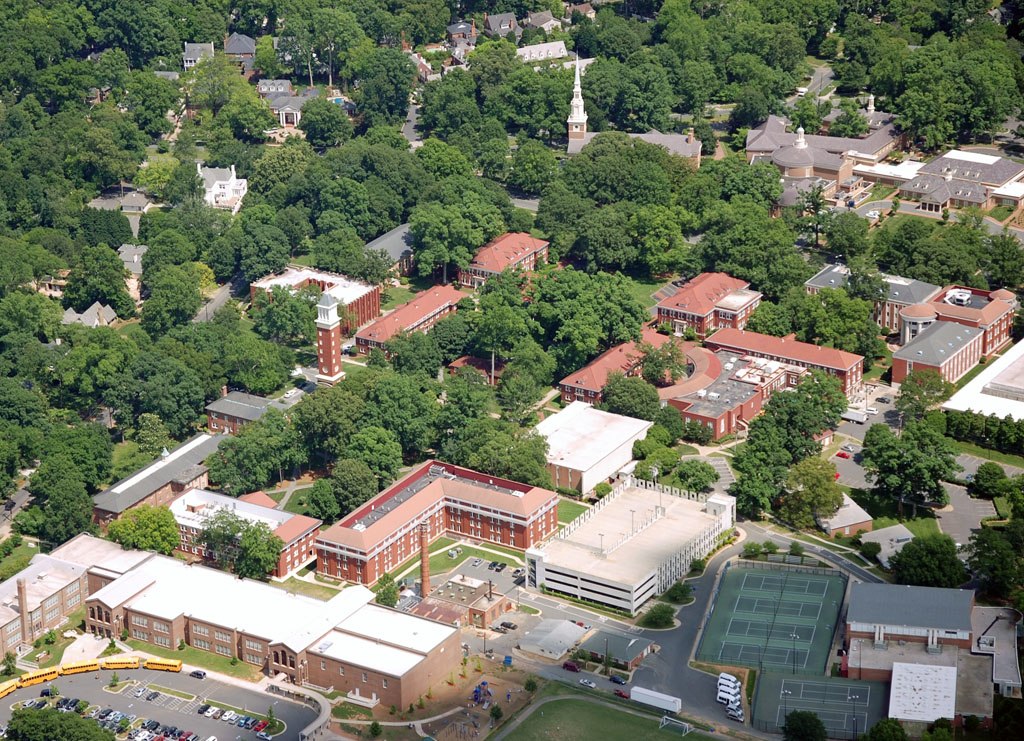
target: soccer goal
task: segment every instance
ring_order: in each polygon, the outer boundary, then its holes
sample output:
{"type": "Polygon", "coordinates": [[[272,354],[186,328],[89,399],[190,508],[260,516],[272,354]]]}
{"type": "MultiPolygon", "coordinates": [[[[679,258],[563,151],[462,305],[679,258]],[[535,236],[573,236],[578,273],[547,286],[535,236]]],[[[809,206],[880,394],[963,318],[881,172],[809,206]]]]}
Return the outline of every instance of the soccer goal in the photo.
{"type": "Polygon", "coordinates": [[[693,730],[693,728],[690,724],[666,715],[661,718],[659,729],[663,729],[667,728],[671,731],[679,732],[681,736],[685,736],[693,730]]]}

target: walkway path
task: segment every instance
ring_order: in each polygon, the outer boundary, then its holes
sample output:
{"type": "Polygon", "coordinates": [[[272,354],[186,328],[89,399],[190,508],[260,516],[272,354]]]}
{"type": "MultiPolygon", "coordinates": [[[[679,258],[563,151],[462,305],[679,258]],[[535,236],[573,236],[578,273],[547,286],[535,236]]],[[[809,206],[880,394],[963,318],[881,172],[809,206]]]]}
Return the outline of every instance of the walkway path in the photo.
{"type": "MultiPolygon", "coordinates": [[[[381,727],[396,727],[407,728],[411,725],[422,738],[428,735],[422,728],[422,724],[434,722],[445,718],[452,715],[462,713],[465,708],[460,707],[456,707],[437,715],[413,721],[376,721],[381,727]]],[[[346,725],[369,726],[375,721],[371,720],[343,719],[342,723],[346,725]]]]}
{"type": "MultiPolygon", "coordinates": [[[[301,480],[297,479],[294,479],[289,481],[288,485],[285,490],[284,496],[275,508],[283,511],[288,503],[293,494],[297,491],[307,489],[312,487],[311,483],[304,484],[300,485],[301,480]]],[[[274,492],[279,492],[280,488],[274,492]]]]}
{"type": "MultiPolygon", "coordinates": [[[[868,212],[874,210],[888,214],[892,205],[892,199],[881,200],[865,202],[857,206],[855,210],[858,215],[865,217],[868,212]]],[[[900,201],[899,214],[921,217],[941,221],[941,214],[933,214],[919,210],[917,203],[910,201],[900,201]]],[[[1002,233],[1004,228],[1002,224],[986,216],[982,220],[983,227],[992,235],[998,235],[1002,233]]],[[[1024,242],[1024,229],[1007,225],[1006,230],[1020,241],[1024,242]]],[[[949,215],[949,220],[954,223],[959,219],[956,210],[950,210],[949,215]]]]}

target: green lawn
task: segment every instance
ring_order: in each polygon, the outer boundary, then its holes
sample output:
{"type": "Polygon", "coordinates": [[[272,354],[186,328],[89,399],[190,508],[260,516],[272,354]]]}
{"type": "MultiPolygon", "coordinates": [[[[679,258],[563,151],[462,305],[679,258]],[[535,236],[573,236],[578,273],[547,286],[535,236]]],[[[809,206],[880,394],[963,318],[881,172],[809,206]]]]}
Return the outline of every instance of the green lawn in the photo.
{"type": "Polygon", "coordinates": [[[588,509],[586,506],[568,499],[560,498],[558,504],[558,519],[559,523],[567,523],[573,520],[588,509]]]}
{"type": "Polygon", "coordinates": [[[1009,519],[1012,515],[1012,507],[1007,497],[995,497],[993,503],[997,513],[997,516],[1002,519],[1009,519]]]}
{"type": "Polygon", "coordinates": [[[284,508],[285,511],[295,514],[304,515],[309,515],[307,500],[307,496],[309,492],[309,488],[294,491],[288,501],[284,508]]]}
{"type": "MultiPolygon", "coordinates": [[[[398,568],[392,569],[390,573],[397,579],[399,575],[419,561],[419,553],[410,557],[406,562],[402,563],[398,568]]],[[[430,546],[430,550],[433,551],[442,548],[448,548],[456,543],[451,538],[442,537],[433,542],[430,546]]],[[[446,554],[442,551],[441,555],[450,562],[454,560],[447,558],[446,554]]],[[[434,559],[432,558],[432,565],[434,559]]]]}
{"type": "Polygon", "coordinates": [[[394,308],[411,300],[415,295],[417,291],[413,290],[405,286],[389,286],[386,291],[387,295],[387,300],[382,302],[381,309],[386,311],[394,308]]]}
{"type": "Polygon", "coordinates": [[[57,641],[51,645],[42,644],[39,649],[33,649],[29,654],[29,659],[43,651],[49,651],[49,656],[39,663],[39,668],[47,668],[61,663],[64,651],[76,638],[64,638],[60,636],[62,631],[71,628],[76,628],[85,621],[85,608],[83,607],[69,615],[68,622],[56,629],[55,632],[58,637],[57,641]]]}
{"type": "MultiPolygon", "coordinates": [[[[678,731],[658,730],[659,718],[652,716],[642,717],[613,708],[580,700],[560,700],[544,705],[543,710],[537,710],[507,737],[508,741],[590,741],[594,739],[668,739],[681,737],[678,731]]],[[[701,734],[691,733],[686,738],[708,738],[701,734]]]]}
{"type": "Polygon", "coordinates": [[[975,456],[1006,465],[1024,468],[1024,457],[1008,453],[1001,452],[982,447],[972,443],[959,441],[954,441],[954,445],[960,452],[975,456]]]}
{"type": "Polygon", "coordinates": [[[326,585],[315,584],[292,577],[283,582],[277,582],[273,581],[269,582],[270,585],[289,592],[292,592],[323,601],[329,600],[338,594],[340,590],[336,588],[326,585]]]}
{"type": "Polygon", "coordinates": [[[918,517],[912,519],[913,509],[911,505],[904,505],[904,520],[899,520],[897,502],[876,496],[871,490],[850,489],[849,493],[852,499],[865,509],[873,518],[875,530],[901,523],[916,536],[934,535],[939,533],[939,529],[933,513],[925,507],[917,507],[918,517]]]}
{"type": "Polygon", "coordinates": [[[488,563],[492,561],[503,562],[514,568],[520,564],[507,557],[501,556],[469,546],[461,545],[462,551],[456,558],[450,558],[445,552],[431,557],[430,562],[431,573],[438,573],[450,571],[467,560],[478,557],[488,563]]]}
{"type": "Polygon", "coordinates": [[[258,667],[239,661],[232,666],[230,658],[221,655],[187,646],[182,650],[163,648],[146,642],[133,639],[128,639],[127,644],[134,649],[164,658],[173,659],[179,659],[185,663],[253,682],[258,681],[262,675],[258,667]]]}
{"type": "Polygon", "coordinates": [[[1011,206],[1000,205],[993,208],[986,213],[987,216],[997,221],[1002,222],[1009,218],[1013,214],[1014,210],[1011,206]]]}
{"type": "Polygon", "coordinates": [[[671,279],[657,280],[644,280],[636,278],[627,278],[631,294],[646,308],[654,306],[656,302],[652,294],[658,290],[671,279]]]}
{"type": "Polygon", "coordinates": [[[983,371],[987,367],[988,363],[979,363],[960,379],[954,386],[957,390],[961,389],[983,371]]]}
{"type": "Polygon", "coordinates": [[[0,581],[5,581],[27,567],[32,557],[39,552],[39,548],[24,541],[23,540],[22,544],[15,548],[10,555],[0,561],[0,581]]]}
{"type": "Polygon", "coordinates": [[[877,184],[872,187],[869,197],[869,201],[882,200],[887,200],[896,190],[897,188],[881,184],[877,184]]]}

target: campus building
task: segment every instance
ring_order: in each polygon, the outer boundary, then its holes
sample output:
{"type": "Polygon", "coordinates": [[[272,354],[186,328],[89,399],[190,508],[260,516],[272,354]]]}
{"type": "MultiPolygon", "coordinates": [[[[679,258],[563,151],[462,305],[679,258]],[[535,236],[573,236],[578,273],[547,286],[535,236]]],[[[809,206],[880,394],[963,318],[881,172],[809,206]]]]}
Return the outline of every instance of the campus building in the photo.
{"type": "Polygon", "coordinates": [[[564,405],[579,400],[591,404],[600,404],[603,400],[603,390],[611,373],[621,373],[626,376],[635,376],[640,374],[643,357],[641,344],[647,344],[659,349],[666,343],[674,339],[647,327],[643,327],[640,342],[631,341],[614,346],[600,355],[588,364],[564,378],[558,385],[564,405]]]}
{"type": "Polygon", "coordinates": [[[528,586],[596,602],[634,614],[649,599],[663,592],[689,571],[692,561],[706,556],[735,522],[735,498],[719,494],[695,494],[653,484],[628,476],[593,507],[559,530],[556,538],[529,548],[526,553],[528,586]]]}
{"type": "Polygon", "coordinates": [[[231,497],[200,489],[194,489],[184,493],[169,506],[179,527],[180,539],[176,549],[188,561],[209,560],[213,555],[207,551],[203,536],[206,519],[219,511],[228,511],[250,523],[263,523],[276,536],[281,539],[282,545],[277,564],[270,575],[275,578],[286,578],[315,558],[314,543],[323,521],[308,516],[295,514],[251,501],[246,497],[231,497]]]}
{"type": "MultiPolygon", "coordinates": [[[[458,666],[461,655],[458,632],[450,626],[374,604],[372,591],[353,585],[326,601],[294,594],[260,582],[243,579],[213,569],[154,554],[141,554],[144,558],[91,593],[86,600],[86,630],[101,638],[118,637],[125,629],[132,639],[166,649],[183,643],[197,649],[256,666],[269,675],[283,674],[292,682],[342,694],[355,703],[370,707],[380,703],[406,707],[458,666]]],[[[88,542],[79,543],[72,550],[96,551],[88,542]]],[[[103,572],[104,563],[87,567],[103,572]]]]}
{"type": "Polygon", "coordinates": [[[322,294],[317,304],[317,333],[318,383],[333,384],[344,376],[341,364],[343,337],[348,335],[357,327],[365,324],[380,316],[380,288],[337,274],[291,264],[281,273],[269,276],[253,283],[250,289],[251,299],[255,299],[257,292],[269,292],[276,288],[283,288],[294,293],[311,286],[319,289],[322,294]]]}
{"type": "Polygon", "coordinates": [[[388,340],[401,332],[427,332],[442,318],[456,311],[458,302],[467,296],[451,285],[443,285],[433,287],[418,294],[410,301],[358,331],[355,336],[355,347],[359,354],[368,355],[372,349],[377,348],[383,351],[388,340]]]}
{"type": "Polygon", "coordinates": [[[461,285],[476,289],[482,287],[488,279],[507,270],[532,271],[547,261],[549,243],[522,232],[503,234],[481,248],[467,267],[458,269],[458,281],[461,285]]]}
{"type": "Polygon", "coordinates": [[[547,466],[556,488],[574,489],[582,493],[590,492],[598,483],[609,480],[633,459],[632,450],[634,442],[645,438],[652,422],[598,410],[585,402],[572,402],[567,408],[544,419],[534,429],[547,443],[547,466]]]}
{"type": "Polygon", "coordinates": [[[207,416],[207,430],[213,434],[222,433],[235,435],[243,425],[259,420],[274,403],[271,399],[254,395],[239,391],[232,391],[209,403],[205,409],[207,416]]]}
{"type": "Polygon", "coordinates": [[[1021,203],[1021,180],[1024,175],[1024,165],[996,155],[958,150],[952,150],[921,166],[913,176],[899,186],[900,197],[906,200],[918,202],[920,210],[932,213],[941,213],[944,209],[953,208],[976,207],[985,211],[997,205],[1009,205],[1016,209],[1021,203]]]}
{"type": "Polygon", "coordinates": [[[420,552],[420,529],[425,528],[427,541],[432,542],[443,535],[523,550],[551,535],[557,527],[557,494],[548,490],[492,476],[438,461],[429,460],[319,535],[316,541],[317,572],[323,576],[369,585],[420,552]]]}
{"type": "Polygon", "coordinates": [[[1024,342],[1019,342],[1002,355],[991,362],[946,402],[941,407],[946,410],[972,412],[988,416],[995,415],[1001,419],[1007,416],[1017,421],[1024,419],[1024,342]]]}
{"type": "Polygon", "coordinates": [[[981,329],[945,321],[932,324],[893,354],[892,369],[892,380],[894,384],[902,383],[912,371],[929,370],[936,372],[949,383],[955,383],[975,367],[983,355],[983,333],[981,329]]]}
{"type": "Polygon", "coordinates": [[[117,518],[127,510],[140,505],[167,506],[185,491],[206,488],[209,484],[205,460],[216,451],[227,435],[199,434],[171,451],[164,451],[156,461],[93,497],[93,522],[102,526],[117,518]]]}
{"type": "Polygon", "coordinates": [[[720,330],[706,340],[704,346],[715,352],[722,351],[769,360],[823,372],[839,379],[843,392],[852,399],[863,392],[863,357],[849,352],[798,341],[792,334],[781,338],[748,331],[727,328],[720,330]]]}
{"type": "Polygon", "coordinates": [[[688,328],[702,338],[722,328],[744,329],[749,318],[761,301],[762,294],[749,288],[749,282],[723,273],[703,273],[681,286],[669,285],[661,291],[670,294],[657,303],[657,323],[670,324],[674,333],[681,336],[688,328]]]}
{"type": "MultiPolygon", "coordinates": [[[[900,316],[901,312],[911,306],[929,302],[942,290],[939,286],[916,280],[880,273],[878,277],[883,281],[883,295],[876,299],[873,305],[872,319],[881,327],[895,331],[901,327],[900,316]]],[[[832,264],[824,267],[814,276],[805,282],[805,290],[810,296],[825,288],[844,288],[848,285],[850,270],[846,265],[832,264]]]]}
{"type": "Polygon", "coordinates": [[[87,592],[86,569],[45,554],[36,554],[25,569],[0,584],[0,635],[2,639],[2,651],[20,654],[48,631],[57,628],[64,623],[71,612],[80,609],[87,592]]]}
{"type": "Polygon", "coordinates": [[[982,354],[986,357],[994,355],[1012,342],[1011,333],[1014,315],[1019,306],[1017,296],[1007,289],[988,290],[955,285],[944,288],[927,302],[901,310],[901,341],[906,344],[936,322],[950,322],[983,330],[982,354]]]}

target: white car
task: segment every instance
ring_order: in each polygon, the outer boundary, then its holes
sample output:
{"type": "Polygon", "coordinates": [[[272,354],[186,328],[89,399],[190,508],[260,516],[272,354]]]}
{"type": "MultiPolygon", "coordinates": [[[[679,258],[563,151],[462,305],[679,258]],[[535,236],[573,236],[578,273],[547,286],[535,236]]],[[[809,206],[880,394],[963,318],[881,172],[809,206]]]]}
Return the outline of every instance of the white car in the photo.
{"type": "Polygon", "coordinates": [[[217,711],[219,709],[215,706],[211,706],[203,715],[208,718],[212,718],[217,711]]]}
{"type": "Polygon", "coordinates": [[[866,412],[867,414],[872,415],[877,415],[879,412],[878,408],[874,407],[867,407],[866,412]]]}
{"type": "Polygon", "coordinates": [[[876,219],[880,218],[881,213],[877,210],[872,210],[866,213],[866,217],[869,219],[876,219]]]}
{"type": "Polygon", "coordinates": [[[239,717],[235,712],[231,711],[226,711],[220,720],[231,723],[239,717]]]}
{"type": "Polygon", "coordinates": [[[586,678],[579,679],[579,684],[596,690],[597,686],[596,683],[591,680],[586,678]]]}

